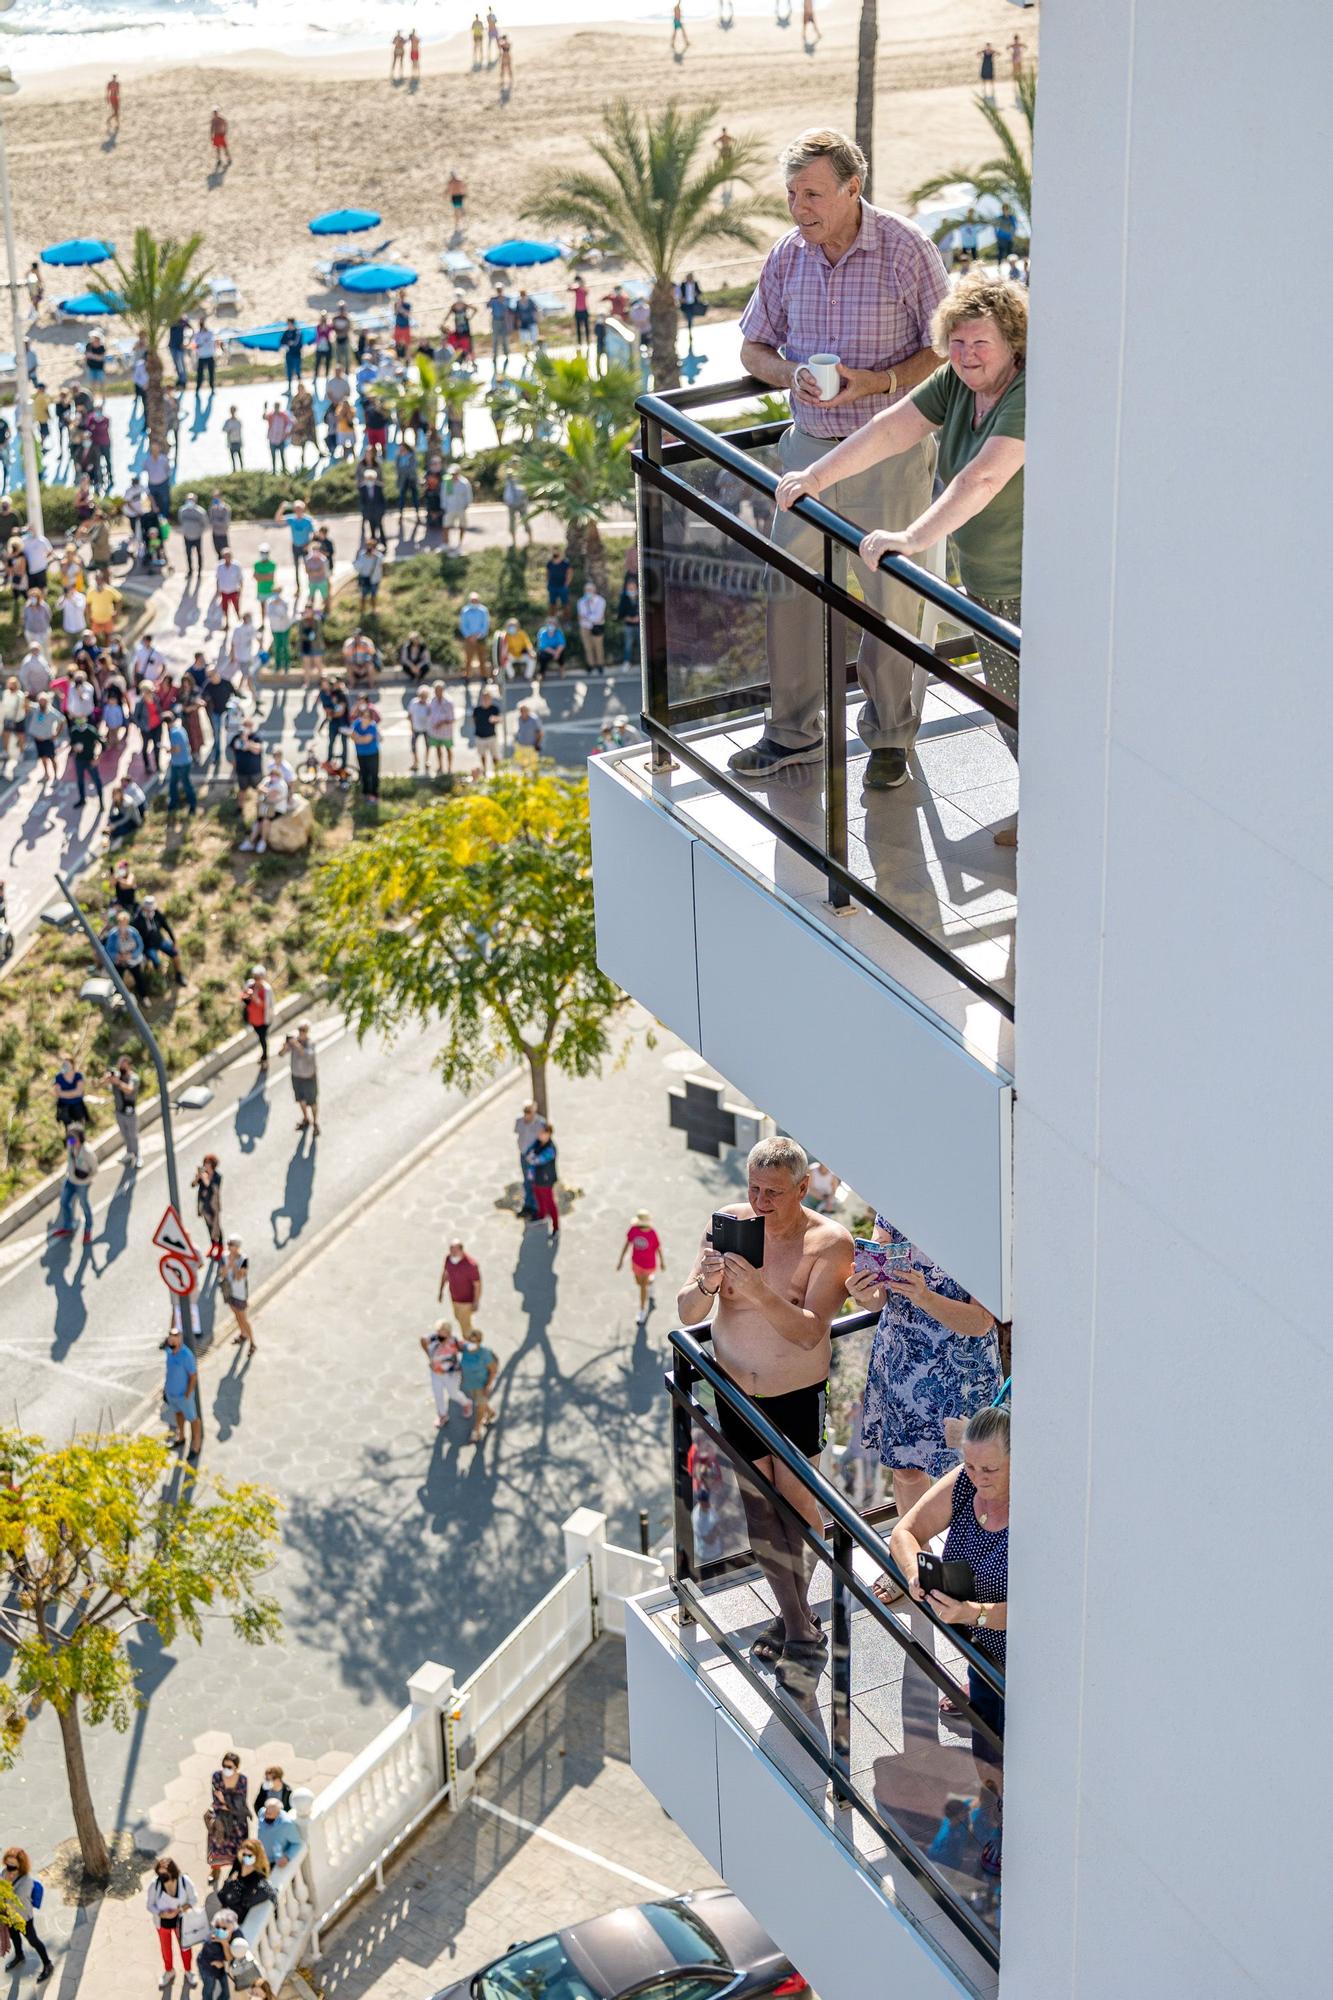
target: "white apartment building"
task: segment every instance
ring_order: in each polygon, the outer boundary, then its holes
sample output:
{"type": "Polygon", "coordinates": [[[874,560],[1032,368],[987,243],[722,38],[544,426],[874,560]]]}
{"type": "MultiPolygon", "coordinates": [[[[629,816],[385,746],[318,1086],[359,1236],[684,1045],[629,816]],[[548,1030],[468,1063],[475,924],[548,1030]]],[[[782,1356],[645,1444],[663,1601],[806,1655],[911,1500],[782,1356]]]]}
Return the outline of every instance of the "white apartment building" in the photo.
{"type": "MultiPolygon", "coordinates": [[[[1314,0],[1206,10],[1193,0],[1050,3],[1042,19],[1022,640],[1021,841],[1015,874],[989,837],[1012,792],[1012,767],[987,714],[948,673],[931,688],[911,786],[864,802],[853,727],[842,816],[838,753],[802,783],[735,797],[725,755],[758,732],[768,501],[717,448],[667,443],[659,455],[696,501],[646,479],[641,491],[647,700],[670,771],[633,749],[591,769],[600,955],[606,970],[1013,1326],[1013,1500],[1002,1890],[924,1866],[929,1821],[966,1755],[936,1722],[930,1670],[871,1615],[850,1603],[850,1747],[824,1686],[802,1722],[757,1690],[728,1642],[754,1608],[743,1564],[631,1606],[628,1631],[633,1763],[661,1800],[827,2000],[999,1993],[1008,2000],[1250,2000],[1325,1992],[1323,1777],[1308,1747],[1333,1617],[1321,1546],[1333,1404],[1333,1342],[1316,1262],[1333,1184],[1326,1017],[1333,946],[1333,839],[1328,802],[1333,696],[1317,609],[1333,535],[1321,341],[1333,286],[1315,212],[1327,169],[1333,11],[1314,0]]],[[[846,633],[834,622],[832,742],[840,754],[843,688],[846,633]]],[[[770,465],[769,438],[742,433],[742,449],[770,465]]],[[[867,1557],[842,1536],[842,1556],[864,1581],[867,1557]]]]}

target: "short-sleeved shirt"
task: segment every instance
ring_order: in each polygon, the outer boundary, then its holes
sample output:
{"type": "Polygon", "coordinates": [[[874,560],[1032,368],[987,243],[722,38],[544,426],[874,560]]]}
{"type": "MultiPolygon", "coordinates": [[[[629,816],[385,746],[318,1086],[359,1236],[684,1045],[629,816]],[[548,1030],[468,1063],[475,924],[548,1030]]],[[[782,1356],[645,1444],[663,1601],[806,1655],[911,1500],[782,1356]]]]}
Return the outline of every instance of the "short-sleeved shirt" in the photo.
{"type": "MultiPolygon", "coordinates": [[[[992,436],[1025,438],[1025,375],[1022,368],[978,427],[973,428],[974,393],[946,363],[912,392],[912,401],[928,421],[940,427],[938,477],[947,484],[976,457],[992,436]]],[[[1024,477],[1022,467],[975,516],[952,534],[963,584],[970,593],[993,599],[1016,598],[1021,595],[1024,477]]]]}
{"type": "Polygon", "coordinates": [[[474,1260],[465,1255],[459,1258],[445,1258],[445,1275],[451,1299],[456,1302],[469,1303],[475,1299],[480,1279],[479,1268],[474,1260]]]}
{"type": "Polygon", "coordinates": [[[197,1363],[195,1355],[189,1347],[183,1343],[178,1350],[167,1347],[164,1390],[168,1397],[180,1397],[187,1393],[191,1377],[197,1373],[197,1363]]]}
{"type": "Polygon", "coordinates": [[[548,595],[554,596],[558,592],[568,591],[571,567],[569,562],[563,558],[555,558],[547,562],[546,569],[548,595]]]}
{"type": "Polygon", "coordinates": [[[479,740],[490,740],[496,736],[496,721],[500,714],[500,709],[495,703],[475,705],[473,709],[474,736],[479,740]]]}
{"type": "Polygon", "coordinates": [[[539,748],[542,735],[541,725],[535,716],[518,716],[515,724],[514,741],[521,746],[539,748]]]}
{"type": "Polygon", "coordinates": [[[490,625],[489,613],[485,605],[466,603],[462,608],[459,615],[459,627],[461,635],[466,638],[487,636],[490,625]]]}
{"type": "MultiPolygon", "coordinates": [[[[802,363],[818,352],[834,353],[849,368],[884,372],[929,345],[932,316],[949,289],[947,275],[938,250],[918,228],[862,200],[862,222],[856,239],[836,264],[830,264],[822,249],[792,230],[770,250],[740,322],[742,337],[782,350],[787,359],[802,363]]],[[[842,437],[856,430],[895,400],[877,393],[832,410],[792,400],[792,420],[803,433],[820,437],[842,437]]]]}
{"type": "Polygon", "coordinates": [[[654,1271],[657,1267],[660,1250],[660,1240],[656,1232],[650,1225],[634,1224],[627,1230],[626,1241],[630,1248],[632,1267],[654,1271]]]}
{"type": "Polygon", "coordinates": [[[276,566],[272,559],[260,557],[254,565],[254,577],[257,594],[261,600],[271,595],[275,586],[276,566]]]}
{"type": "Polygon", "coordinates": [[[315,523],[309,515],[292,514],[286,517],[286,525],[290,533],[293,550],[298,554],[304,550],[313,537],[315,523]]]}
{"type": "Polygon", "coordinates": [[[113,588],[98,586],[88,593],[87,602],[88,617],[96,624],[111,624],[114,620],[117,609],[121,601],[121,594],[113,588]]]}
{"type": "Polygon", "coordinates": [[[362,714],[353,717],[350,731],[357,756],[372,755],[379,751],[380,737],[378,722],[372,717],[362,714]]]}
{"type": "Polygon", "coordinates": [[[469,1393],[484,1386],[489,1369],[496,1358],[492,1350],[481,1344],[474,1347],[465,1347],[461,1357],[460,1367],[463,1389],[469,1393]]]}

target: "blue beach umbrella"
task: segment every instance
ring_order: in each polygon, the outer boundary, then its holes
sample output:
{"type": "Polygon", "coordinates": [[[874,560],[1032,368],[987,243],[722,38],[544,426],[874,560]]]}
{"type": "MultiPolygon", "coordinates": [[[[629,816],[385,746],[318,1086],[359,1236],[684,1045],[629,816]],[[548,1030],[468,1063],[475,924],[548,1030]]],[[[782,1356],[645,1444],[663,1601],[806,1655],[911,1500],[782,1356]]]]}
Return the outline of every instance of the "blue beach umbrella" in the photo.
{"type": "Polygon", "coordinates": [[[40,261],[50,266],[69,267],[92,265],[109,260],[114,254],[114,246],[96,238],[74,238],[64,240],[43,249],[40,253],[40,261]]]}
{"type": "Polygon", "coordinates": [[[346,208],[326,212],[312,219],[308,225],[309,232],[319,237],[354,234],[380,227],[381,216],[378,212],[366,209],[346,208]]]}
{"type": "Polygon", "coordinates": [[[356,293],[386,293],[410,286],[418,282],[418,273],[409,266],[388,264],[366,264],[349,269],[340,275],[339,284],[341,289],[356,293]]]}
{"type": "MultiPolygon", "coordinates": [[[[250,349],[276,352],[279,348],[281,336],[285,330],[286,321],[269,323],[233,336],[234,344],[250,349]]],[[[312,345],[315,337],[314,324],[300,324],[303,347],[312,345]]]]}
{"type": "Polygon", "coordinates": [[[492,246],[481,253],[483,261],[489,265],[504,268],[532,266],[557,261],[561,255],[560,247],[554,243],[516,239],[511,239],[492,246]]]}
{"type": "Polygon", "coordinates": [[[86,292],[57,302],[59,310],[68,315],[93,317],[114,315],[122,309],[122,302],[118,300],[111,302],[92,292],[86,292]]]}

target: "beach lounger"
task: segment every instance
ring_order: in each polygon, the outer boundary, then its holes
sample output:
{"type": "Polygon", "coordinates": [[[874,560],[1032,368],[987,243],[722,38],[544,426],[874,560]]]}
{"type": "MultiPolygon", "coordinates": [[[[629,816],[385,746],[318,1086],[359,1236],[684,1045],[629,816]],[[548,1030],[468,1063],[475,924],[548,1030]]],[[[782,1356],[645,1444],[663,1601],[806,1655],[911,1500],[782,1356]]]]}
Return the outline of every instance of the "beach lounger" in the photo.
{"type": "Polygon", "coordinates": [[[463,252],[445,250],[440,253],[439,263],[443,271],[461,287],[470,287],[475,283],[479,274],[476,263],[463,252]]]}
{"type": "Polygon", "coordinates": [[[236,309],[240,302],[239,290],[235,281],[227,277],[218,276],[208,280],[208,286],[214,309],[236,309]]]}

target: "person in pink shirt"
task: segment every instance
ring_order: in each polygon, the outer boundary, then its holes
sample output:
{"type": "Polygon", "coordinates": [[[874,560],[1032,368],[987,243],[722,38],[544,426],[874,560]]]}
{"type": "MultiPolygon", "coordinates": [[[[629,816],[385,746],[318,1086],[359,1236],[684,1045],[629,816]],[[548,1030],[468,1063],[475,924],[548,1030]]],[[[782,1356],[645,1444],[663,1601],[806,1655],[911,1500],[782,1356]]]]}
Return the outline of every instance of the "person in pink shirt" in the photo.
{"type": "Polygon", "coordinates": [[[639,1310],[636,1317],[639,1327],[643,1326],[654,1301],[652,1287],[656,1271],[665,1265],[663,1248],[648,1211],[639,1210],[627,1232],[616,1267],[618,1272],[623,1266],[626,1254],[630,1255],[632,1272],[639,1293],[639,1310]]]}
{"type": "Polygon", "coordinates": [[[569,288],[573,297],[576,349],[581,352],[586,350],[590,341],[590,318],[588,293],[584,275],[576,273],[573,283],[569,288]]]}

